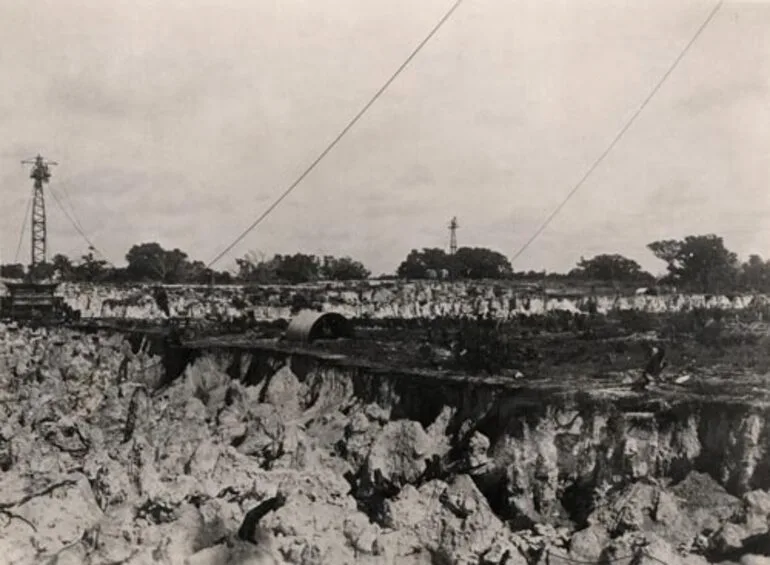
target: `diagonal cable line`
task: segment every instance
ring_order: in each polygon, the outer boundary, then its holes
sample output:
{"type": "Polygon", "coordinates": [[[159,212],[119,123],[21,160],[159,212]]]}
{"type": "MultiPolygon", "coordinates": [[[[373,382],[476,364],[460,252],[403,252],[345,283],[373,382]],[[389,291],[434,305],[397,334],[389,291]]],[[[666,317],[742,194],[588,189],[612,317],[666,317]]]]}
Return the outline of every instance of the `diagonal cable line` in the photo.
{"type": "Polygon", "coordinates": [[[464,0],[456,0],[445,14],[383,85],[333,140],[289,187],[245,230],[229,245],[212,260],[207,264],[209,268],[221,259],[266,218],[314,169],[363,116],[395,80],[452,15],[464,0]]]}
{"type": "Polygon", "coordinates": [[[584,184],[585,182],[604,160],[634,123],[638,117],[675,69],[711,21],[723,4],[723,0],[720,0],[711,11],[708,16],[668,69],[662,76],[651,91],[631,117],[621,129],[604,152],[595,160],[584,175],[521,248],[512,256],[511,263],[515,262],[545,230],[551,222],[561,211],[568,202],[584,184]]]}
{"type": "Polygon", "coordinates": [[[14,260],[14,263],[17,263],[21,248],[24,234],[29,216],[32,203],[32,198],[30,198],[28,202],[22,223],[18,242],[14,260]]]}
{"type": "Polygon", "coordinates": [[[55,191],[49,190],[50,194],[53,196],[56,203],[71,223],[76,230],[83,238],[91,249],[103,257],[107,262],[111,264],[109,260],[92,242],[88,237],[84,231],[73,218],[64,206],[55,191]]]}
{"type": "Polygon", "coordinates": [[[62,202],[68,204],[74,220],[80,227],[84,232],[85,229],[76,212],[76,210],[69,192],[63,184],[59,184],[57,188],[61,191],[64,197],[62,202]]]}

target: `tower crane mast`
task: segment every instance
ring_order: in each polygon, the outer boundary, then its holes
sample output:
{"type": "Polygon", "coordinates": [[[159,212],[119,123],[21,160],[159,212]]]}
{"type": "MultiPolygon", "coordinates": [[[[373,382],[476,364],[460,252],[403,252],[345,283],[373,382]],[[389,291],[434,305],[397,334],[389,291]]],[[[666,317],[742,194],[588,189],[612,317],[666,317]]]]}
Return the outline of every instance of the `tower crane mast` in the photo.
{"type": "Polygon", "coordinates": [[[31,254],[30,273],[35,273],[39,265],[46,262],[47,238],[47,231],[44,186],[51,179],[50,167],[58,164],[56,162],[44,160],[42,156],[38,154],[34,159],[23,160],[21,164],[32,164],[30,176],[34,181],[33,190],[32,216],[31,225],[31,254]]]}
{"type": "Polygon", "coordinates": [[[21,164],[32,165],[30,176],[34,181],[33,190],[31,233],[31,261],[25,281],[5,281],[7,295],[0,297],[0,318],[21,321],[34,321],[38,323],[58,323],[64,320],[79,319],[79,313],[67,305],[62,297],[55,294],[58,282],[43,281],[40,268],[46,261],[47,231],[44,188],[51,178],[50,167],[58,164],[54,162],[45,160],[39,153],[34,159],[23,160],[21,164]]]}

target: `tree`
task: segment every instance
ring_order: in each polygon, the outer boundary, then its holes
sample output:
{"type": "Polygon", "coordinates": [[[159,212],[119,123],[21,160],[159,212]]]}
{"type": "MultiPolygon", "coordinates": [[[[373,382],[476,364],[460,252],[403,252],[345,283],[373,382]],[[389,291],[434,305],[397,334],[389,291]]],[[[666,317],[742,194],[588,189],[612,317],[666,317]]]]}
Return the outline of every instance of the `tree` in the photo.
{"type": "Polygon", "coordinates": [[[241,259],[236,260],[239,268],[238,280],[262,284],[272,284],[281,283],[298,284],[318,280],[320,271],[320,261],[314,255],[298,254],[286,255],[277,254],[269,260],[257,259],[254,254],[250,254],[241,259]]]}
{"type": "Polygon", "coordinates": [[[89,251],[87,254],[82,256],[80,263],[76,266],[71,268],[71,275],[75,280],[82,281],[87,281],[91,282],[100,281],[104,278],[108,270],[108,264],[106,260],[95,258],[93,252],[89,251]]]}
{"type": "MultiPolygon", "coordinates": [[[[539,272],[532,270],[526,271],[515,272],[512,276],[519,279],[528,280],[542,280],[547,277],[554,274],[549,274],[544,271],[539,272]]],[[[576,272],[576,269],[572,270],[576,272]]]]}
{"type": "Polygon", "coordinates": [[[165,253],[165,266],[166,270],[163,282],[170,284],[175,284],[188,282],[191,271],[195,269],[188,260],[187,254],[176,248],[165,253]]]}
{"type": "Polygon", "coordinates": [[[399,266],[397,270],[397,275],[402,278],[413,279],[419,279],[428,278],[428,270],[438,271],[450,268],[450,257],[443,249],[437,248],[423,248],[422,251],[413,249],[399,266]]]}
{"type": "Polygon", "coordinates": [[[48,262],[42,262],[30,268],[29,273],[30,277],[34,280],[47,280],[52,279],[55,274],[55,269],[52,263],[48,262]]]}
{"type": "Polygon", "coordinates": [[[233,277],[231,273],[227,271],[218,271],[208,268],[207,268],[205,272],[204,277],[206,283],[221,284],[228,285],[233,283],[233,277]]]}
{"type": "Polygon", "coordinates": [[[665,262],[669,266],[677,261],[680,253],[683,242],[676,240],[662,240],[650,243],[647,247],[651,250],[655,257],[665,262]]]}
{"type": "Polygon", "coordinates": [[[55,254],[53,257],[51,262],[56,273],[58,273],[60,279],[66,281],[74,280],[74,267],[69,257],[63,254],[55,254]]]}
{"type": "Polygon", "coordinates": [[[213,275],[213,271],[207,268],[204,262],[197,260],[189,262],[186,261],[183,267],[181,267],[183,272],[181,274],[182,282],[193,284],[204,284],[209,283],[213,275]]]}
{"type": "Polygon", "coordinates": [[[258,259],[254,253],[250,253],[242,258],[236,260],[238,267],[237,279],[243,282],[249,282],[263,284],[269,284],[278,282],[277,272],[278,262],[275,257],[267,262],[263,256],[258,259]]]}
{"type": "Polygon", "coordinates": [[[740,283],[742,287],[756,291],[766,291],[770,290],[770,261],[765,261],[758,255],[755,254],[750,256],[748,261],[741,266],[740,279],[740,283]]]}
{"type": "Polygon", "coordinates": [[[135,282],[128,272],[127,268],[121,267],[113,267],[106,270],[101,279],[101,282],[110,283],[123,284],[129,282],[135,282]]]}
{"type": "Polygon", "coordinates": [[[341,281],[352,280],[360,280],[367,279],[371,272],[360,262],[354,260],[349,257],[336,258],[332,256],[325,256],[322,263],[320,270],[321,275],[324,279],[341,281]]]}
{"type": "Polygon", "coordinates": [[[25,276],[25,269],[23,265],[18,263],[14,264],[8,264],[0,266],[0,276],[7,278],[14,279],[23,279],[25,276]]]}
{"type": "Polygon", "coordinates": [[[296,284],[314,281],[319,278],[320,270],[320,262],[316,256],[299,253],[292,255],[276,255],[274,259],[277,263],[276,275],[279,280],[292,284],[296,284]]]}
{"type": "Polygon", "coordinates": [[[429,271],[437,271],[446,270],[458,277],[472,279],[479,279],[486,278],[495,279],[506,278],[512,275],[512,270],[509,260],[503,255],[495,251],[485,248],[475,248],[463,247],[458,249],[455,255],[449,255],[443,250],[439,248],[425,248],[421,251],[412,250],[407,257],[400,265],[397,271],[398,277],[416,279],[428,278],[429,271]]]}
{"type": "Polygon", "coordinates": [[[348,257],[337,258],[333,256],[325,256],[322,260],[314,255],[298,253],[291,255],[276,254],[270,259],[266,259],[262,253],[259,257],[253,252],[237,260],[238,268],[237,280],[262,284],[273,284],[280,283],[297,284],[315,281],[320,279],[333,280],[358,280],[368,278],[370,273],[363,264],[348,257]]]}
{"type": "Polygon", "coordinates": [[[184,282],[189,266],[187,254],[178,249],[168,250],[163,249],[157,242],[134,245],[128,252],[126,256],[127,265],[127,273],[131,280],[142,281],[155,281],[170,284],[184,282]]]}
{"type": "Polygon", "coordinates": [[[449,269],[452,273],[463,278],[474,279],[496,279],[507,278],[511,276],[513,271],[510,262],[505,256],[498,252],[485,248],[476,248],[460,247],[452,258],[449,269]]]}
{"type": "Polygon", "coordinates": [[[165,250],[157,243],[145,243],[132,246],[126,255],[127,267],[127,274],[136,281],[147,280],[163,280],[166,274],[165,257],[165,250]]]}
{"type": "Polygon", "coordinates": [[[683,240],[664,240],[651,243],[647,246],[657,257],[667,263],[669,282],[702,292],[716,292],[734,287],[737,281],[738,269],[737,255],[725,248],[722,238],[713,234],[697,236],[688,236],[683,240]]]}
{"type": "Polygon", "coordinates": [[[589,259],[581,258],[577,265],[577,269],[572,271],[571,274],[588,279],[611,282],[615,281],[620,282],[648,282],[655,279],[652,275],[642,270],[639,264],[633,260],[617,254],[601,254],[589,259]]]}

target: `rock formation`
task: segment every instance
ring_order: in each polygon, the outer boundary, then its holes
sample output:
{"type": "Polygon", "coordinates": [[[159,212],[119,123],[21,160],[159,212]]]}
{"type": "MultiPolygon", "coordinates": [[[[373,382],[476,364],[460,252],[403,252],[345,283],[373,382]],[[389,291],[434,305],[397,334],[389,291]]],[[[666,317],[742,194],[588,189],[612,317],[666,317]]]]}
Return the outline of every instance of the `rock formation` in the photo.
{"type": "Polygon", "coordinates": [[[543,396],[536,402],[514,393],[499,393],[477,384],[405,381],[394,376],[280,356],[261,362],[272,369],[246,383],[226,356],[205,351],[168,387],[158,388],[163,372],[159,358],[143,353],[129,355],[121,337],[104,333],[85,335],[62,329],[36,330],[1,327],[0,338],[0,554],[4,563],[221,565],[228,564],[463,564],[508,565],[611,562],[704,565],[708,559],[760,564],[767,549],[770,492],[767,407],[759,405],[678,403],[675,408],[654,410],[643,400],[543,396]]]}
{"type": "Polygon", "coordinates": [[[289,319],[299,304],[325,311],[336,312],[351,318],[390,319],[430,319],[440,317],[454,317],[508,319],[521,315],[541,314],[550,311],[581,313],[594,309],[600,313],[616,310],[637,310],[656,313],[680,311],[699,307],[737,310],[769,302],[765,296],[665,295],[600,296],[592,297],[577,292],[573,295],[545,296],[541,293],[518,290],[506,285],[481,282],[446,282],[428,281],[414,282],[365,281],[352,283],[332,283],[291,286],[261,286],[252,288],[239,286],[166,286],[162,301],[155,286],[145,285],[112,286],[80,284],[63,284],[59,289],[69,306],[81,312],[86,319],[95,317],[145,319],[165,319],[170,315],[174,317],[229,319],[245,316],[258,321],[289,319]]]}

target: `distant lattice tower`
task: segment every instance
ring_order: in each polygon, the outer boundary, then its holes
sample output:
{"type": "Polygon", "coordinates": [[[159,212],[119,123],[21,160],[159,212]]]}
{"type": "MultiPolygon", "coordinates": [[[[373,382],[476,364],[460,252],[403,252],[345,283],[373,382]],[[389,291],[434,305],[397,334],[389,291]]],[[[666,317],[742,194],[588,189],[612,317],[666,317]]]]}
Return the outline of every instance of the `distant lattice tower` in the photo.
{"type": "Polygon", "coordinates": [[[43,185],[49,182],[51,175],[49,167],[58,163],[43,160],[42,156],[38,155],[35,159],[22,161],[23,164],[33,164],[30,176],[34,181],[34,188],[32,210],[31,237],[31,271],[34,271],[36,266],[46,261],[47,230],[46,222],[45,203],[43,185]]]}
{"type": "Polygon", "coordinates": [[[456,217],[453,217],[449,224],[450,236],[450,254],[453,255],[457,252],[457,229],[459,228],[459,224],[456,217]]]}

